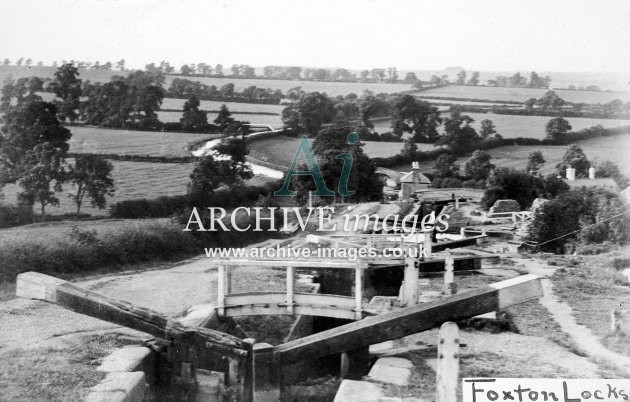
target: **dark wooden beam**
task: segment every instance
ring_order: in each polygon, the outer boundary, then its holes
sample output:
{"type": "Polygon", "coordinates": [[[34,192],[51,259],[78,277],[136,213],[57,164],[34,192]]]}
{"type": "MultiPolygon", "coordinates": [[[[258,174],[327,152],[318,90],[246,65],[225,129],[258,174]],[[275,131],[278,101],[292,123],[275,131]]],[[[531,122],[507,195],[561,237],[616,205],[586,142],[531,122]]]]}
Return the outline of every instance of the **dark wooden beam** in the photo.
{"type": "Polygon", "coordinates": [[[436,327],[447,321],[455,321],[494,311],[543,296],[540,280],[534,275],[525,275],[462,293],[443,299],[397,310],[338,327],[280,345],[274,349],[280,360],[282,365],[289,364],[302,360],[309,360],[329,355],[353,350],[370,345],[399,338],[436,327]]]}
{"type": "Polygon", "coordinates": [[[158,338],[170,341],[174,340],[204,349],[211,348],[222,355],[238,357],[247,355],[251,346],[241,339],[231,335],[205,328],[193,327],[185,327],[163,314],[147,308],[135,306],[128,302],[111,298],[57,278],[34,272],[18,274],[16,292],[17,296],[51,302],[76,312],[146,333],[158,338]]]}

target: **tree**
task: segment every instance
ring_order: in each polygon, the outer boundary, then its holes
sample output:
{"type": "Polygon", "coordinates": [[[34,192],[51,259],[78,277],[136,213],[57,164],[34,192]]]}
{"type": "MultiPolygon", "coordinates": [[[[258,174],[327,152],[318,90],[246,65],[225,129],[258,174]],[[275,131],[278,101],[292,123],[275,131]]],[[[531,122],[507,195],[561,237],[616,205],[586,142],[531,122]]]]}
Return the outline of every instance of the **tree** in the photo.
{"type": "MultiPolygon", "coordinates": [[[[204,130],[208,125],[207,112],[199,110],[200,102],[198,98],[194,95],[191,95],[188,100],[184,103],[183,110],[183,115],[180,121],[182,125],[182,129],[185,131],[199,132],[204,130]]],[[[219,114],[227,112],[229,117],[229,113],[226,106],[225,110],[219,114]]]]}
{"type": "Polygon", "coordinates": [[[479,78],[480,74],[478,71],[474,71],[472,75],[467,84],[467,85],[471,85],[474,86],[478,85],[480,81],[479,78]]]}
{"type": "Polygon", "coordinates": [[[413,160],[415,158],[418,148],[412,136],[404,141],[404,146],[402,152],[402,154],[409,158],[413,160]]]}
{"type": "Polygon", "coordinates": [[[554,174],[544,178],[531,175],[526,171],[509,168],[496,168],[491,173],[488,178],[486,185],[486,190],[482,199],[482,203],[486,208],[490,208],[498,199],[513,199],[517,201],[522,209],[526,209],[530,207],[533,201],[537,198],[552,198],[563,192],[569,190],[569,186],[563,181],[556,178],[554,174]]]}
{"type": "Polygon", "coordinates": [[[541,151],[534,151],[529,154],[527,168],[526,166],[526,171],[533,175],[538,174],[540,167],[546,162],[541,151]]]}
{"type": "Polygon", "coordinates": [[[234,89],[235,87],[233,83],[228,83],[220,87],[219,91],[223,97],[229,98],[233,96],[234,94],[234,89]]]}
{"type": "Polygon", "coordinates": [[[322,124],[329,123],[334,119],[335,112],[333,103],[327,95],[316,92],[304,93],[300,95],[300,98],[285,108],[282,112],[282,119],[286,127],[292,129],[295,133],[306,132],[311,137],[315,137],[321,128],[322,124]]]}
{"type": "Polygon", "coordinates": [[[42,220],[45,220],[45,206],[50,205],[57,205],[59,201],[55,193],[61,191],[61,186],[64,180],[64,173],[63,164],[69,147],[68,142],[71,136],[70,131],[62,126],[56,115],[57,111],[55,105],[38,99],[29,99],[10,107],[5,113],[3,120],[2,133],[0,137],[0,184],[17,181],[23,191],[17,196],[22,204],[32,207],[36,202],[40,202],[42,220]]]}
{"type": "Polygon", "coordinates": [[[618,165],[610,161],[606,160],[606,161],[597,164],[595,173],[596,177],[605,177],[612,178],[617,184],[621,188],[626,188],[630,184],[630,180],[624,175],[620,171],[618,165]]]}
{"type": "Polygon", "coordinates": [[[460,111],[454,108],[451,108],[450,117],[444,118],[444,134],[436,141],[436,145],[447,145],[454,154],[459,155],[469,152],[476,148],[481,139],[471,124],[475,121],[467,115],[461,115],[460,111]]]}
{"type": "Polygon", "coordinates": [[[363,126],[369,128],[374,128],[373,124],[370,120],[372,117],[385,115],[389,113],[389,105],[385,100],[376,96],[370,91],[365,91],[358,99],[358,108],[359,118],[363,126]]]}
{"type": "Polygon", "coordinates": [[[537,100],[537,104],[541,106],[543,110],[547,110],[550,107],[555,110],[559,110],[566,102],[564,98],[560,97],[555,91],[551,90],[545,93],[544,96],[537,100]]]}
{"type": "Polygon", "coordinates": [[[465,172],[467,176],[471,176],[473,180],[478,181],[487,179],[490,173],[495,167],[490,161],[492,158],[487,152],[479,150],[475,150],[465,165],[465,172]]]}
{"type": "Polygon", "coordinates": [[[457,79],[455,83],[457,85],[465,85],[466,81],[466,78],[467,74],[465,70],[461,70],[457,75],[457,79]]]}
{"type": "Polygon", "coordinates": [[[434,167],[435,177],[443,179],[444,178],[450,178],[458,176],[460,167],[457,163],[457,159],[455,155],[444,153],[439,156],[436,160],[434,167]]]}
{"type": "Polygon", "coordinates": [[[188,186],[188,193],[194,205],[201,205],[206,206],[207,197],[222,185],[232,187],[253,176],[251,169],[247,166],[245,158],[249,151],[247,147],[247,143],[245,139],[231,139],[227,144],[223,144],[218,146],[215,153],[203,156],[196,164],[190,176],[191,180],[188,186]]]}
{"type": "Polygon", "coordinates": [[[481,126],[479,134],[480,134],[481,138],[485,140],[497,132],[494,124],[492,120],[488,119],[485,119],[481,121],[481,126]]]}
{"type": "Polygon", "coordinates": [[[537,101],[538,100],[534,98],[530,98],[524,102],[525,110],[526,110],[531,113],[532,112],[533,112],[534,105],[536,105],[537,101]]]}
{"type": "Polygon", "coordinates": [[[76,214],[79,215],[82,204],[86,195],[90,198],[92,206],[104,209],[107,203],[107,196],[112,196],[114,193],[114,182],[111,173],[113,169],[111,162],[96,155],[85,154],[77,157],[73,166],[69,166],[68,179],[75,187],[75,193],[70,196],[77,207],[76,214]]]}
{"type": "Polygon", "coordinates": [[[397,136],[401,137],[404,132],[412,133],[415,142],[432,142],[436,140],[438,136],[437,127],[442,121],[439,115],[438,109],[427,102],[419,100],[411,95],[403,95],[393,99],[391,103],[391,108],[392,120],[391,124],[394,132],[397,136]]]}
{"type": "MultiPolygon", "coordinates": [[[[375,167],[371,160],[363,151],[363,144],[359,141],[348,141],[352,138],[353,126],[338,126],[321,130],[313,142],[312,148],[318,162],[320,170],[327,186],[333,190],[338,189],[345,160],[339,157],[340,154],[349,154],[352,158],[352,163],[347,182],[347,189],[353,193],[349,198],[355,200],[379,200],[382,196],[382,182],[376,173],[375,167]]],[[[309,176],[299,176],[298,197],[303,200],[308,191],[315,189],[313,179],[309,176]]]]}
{"type": "Polygon", "coordinates": [[[567,120],[561,117],[557,117],[550,120],[546,125],[546,138],[560,144],[566,143],[567,139],[567,134],[572,128],[572,127],[567,120]]]}
{"type": "Polygon", "coordinates": [[[526,172],[519,170],[508,168],[497,168],[490,174],[486,184],[486,190],[482,199],[482,203],[486,208],[490,208],[498,199],[513,199],[517,201],[522,209],[529,208],[534,200],[538,195],[538,189],[539,187],[538,178],[530,175],[526,172]]]}
{"type": "Polygon", "coordinates": [[[556,198],[544,203],[535,213],[529,229],[529,240],[539,244],[540,250],[557,253],[571,252],[580,244],[610,242],[616,244],[623,244],[627,242],[630,231],[630,223],[627,216],[623,214],[625,206],[618,194],[601,188],[594,187],[565,191],[556,198]],[[619,215],[615,220],[609,218],[619,215]]]}
{"type": "Polygon", "coordinates": [[[147,129],[158,129],[160,125],[157,115],[164,97],[164,91],[162,87],[164,76],[158,72],[148,72],[139,70],[131,73],[126,77],[113,76],[109,83],[86,86],[85,90],[88,100],[82,104],[81,114],[88,124],[110,127],[125,128],[130,122],[133,126],[137,126],[147,129]]]}
{"type": "Polygon", "coordinates": [[[192,68],[189,67],[188,64],[184,64],[179,70],[182,75],[191,75],[193,72],[192,68]]]}
{"type": "Polygon", "coordinates": [[[571,167],[575,169],[576,177],[587,177],[590,164],[585,154],[580,146],[576,144],[570,145],[562,158],[561,162],[556,165],[556,168],[561,176],[565,177],[567,168],[571,167]]]}
{"type": "Polygon", "coordinates": [[[62,100],[58,101],[54,101],[58,109],[58,116],[61,121],[69,120],[74,123],[78,116],[78,111],[80,104],[80,98],[82,94],[82,90],[81,86],[82,80],[78,79],[79,73],[77,68],[69,64],[65,64],[56,71],[52,82],[49,87],[49,91],[55,92],[53,93],[62,100]]]}
{"type": "MultiPolygon", "coordinates": [[[[124,71],[125,71],[125,59],[120,59],[122,60],[118,61],[116,66],[121,72],[124,71]]],[[[108,62],[110,65],[112,64],[108,62]]]]}
{"type": "Polygon", "coordinates": [[[11,75],[8,75],[5,79],[0,100],[0,111],[5,111],[11,108],[13,99],[18,105],[30,100],[41,100],[41,97],[35,93],[43,91],[43,81],[37,77],[24,77],[14,81],[11,75]]]}
{"type": "Polygon", "coordinates": [[[412,84],[418,81],[419,81],[415,73],[413,72],[407,72],[403,81],[405,83],[412,84]]]}
{"type": "Polygon", "coordinates": [[[235,122],[235,119],[231,117],[231,113],[225,104],[222,104],[218,114],[213,123],[218,126],[221,131],[225,130],[229,125],[235,122]]]}

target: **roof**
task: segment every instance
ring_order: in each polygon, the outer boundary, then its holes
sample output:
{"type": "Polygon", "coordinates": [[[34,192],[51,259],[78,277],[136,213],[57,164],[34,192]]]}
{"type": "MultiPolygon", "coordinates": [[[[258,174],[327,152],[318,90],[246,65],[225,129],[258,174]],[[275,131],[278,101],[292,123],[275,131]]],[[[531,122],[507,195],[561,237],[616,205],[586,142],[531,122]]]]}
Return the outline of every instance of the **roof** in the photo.
{"type": "Polygon", "coordinates": [[[584,178],[578,179],[572,181],[565,179],[562,180],[572,188],[589,187],[601,187],[612,188],[616,189],[618,187],[615,181],[611,178],[597,178],[593,179],[584,178]]]}
{"type": "Polygon", "coordinates": [[[427,184],[431,184],[431,180],[420,172],[416,172],[412,171],[405,174],[400,178],[400,182],[403,183],[413,183],[414,181],[413,177],[414,173],[417,173],[419,179],[419,183],[427,184]]]}

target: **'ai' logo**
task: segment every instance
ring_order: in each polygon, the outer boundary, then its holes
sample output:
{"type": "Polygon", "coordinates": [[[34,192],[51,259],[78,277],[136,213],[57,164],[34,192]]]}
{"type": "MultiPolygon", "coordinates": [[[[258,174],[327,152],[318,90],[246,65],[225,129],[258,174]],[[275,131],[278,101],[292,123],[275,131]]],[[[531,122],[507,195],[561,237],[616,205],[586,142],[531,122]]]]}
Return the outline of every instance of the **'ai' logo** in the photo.
{"type": "MultiPolygon", "coordinates": [[[[273,194],[277,196],[294,196],[298,193],[288,189],[292,176],[312,176],[317,190],[310,194],[318,196],[335,196],[334,192],[330,190],[326,184],[314,154],[306,136],[302,136],[299,144],[284,182],[282,188],[273,194]],[[301,154],[303,153],[309,170],[297,170],[297,165],[301,154]]],[[[343,161],[343,166],[337,190],[338,194],[342,196],[352,196],[356,191],[349,191],[347,187],[353,160],[351,153],[340,153],[334,157],[343,161]]],[[[358,134],[354,132],[350,132],[347,137],[347,143],[351,145],[356,144],[359,140],[358,134]]]]}

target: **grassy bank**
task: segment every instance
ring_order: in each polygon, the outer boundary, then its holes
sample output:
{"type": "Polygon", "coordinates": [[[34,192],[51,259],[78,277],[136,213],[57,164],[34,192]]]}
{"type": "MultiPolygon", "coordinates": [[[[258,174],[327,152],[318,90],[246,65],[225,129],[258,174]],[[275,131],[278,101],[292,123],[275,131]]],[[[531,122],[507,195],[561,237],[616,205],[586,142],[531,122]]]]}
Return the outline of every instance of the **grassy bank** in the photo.
{"type": "Polygon", "coordinates": [[[622,275],[619,270],[630,267],[630,261],[628,257],[630,249],[626,247],[612,250],[606,253],[595,255],[565,256],[555,256],[549,261],[561,267],[552,278],[554,289],[561,300],[569,304],[578,323],[587,327],[600,338],[601,343],[611,350],[630,356],[630,345],[623,334],[613,334],[610,330],[610,316],[613,309],[622,306],[626,309],[630,301],[630,289],[627,278],[622,275]]]}
{"type": "MultiPolygon", "coordinates": [[[[0,230],[0,283],[13,282],[19,273],[27,271],[35,271],[61,277],[102,270],[120,269],[126,266],[143,262],[171,260],[200,253],[200,248],[196,239],[181,231],[181,226],[167,219],[154,219],[152,220],[111,220],[72,222],[57,222],[46,224],[36,224],[10,229],[0,230]]],[[[1,289],[10,288],[10,285],[3,285],[1,289]]]]}

